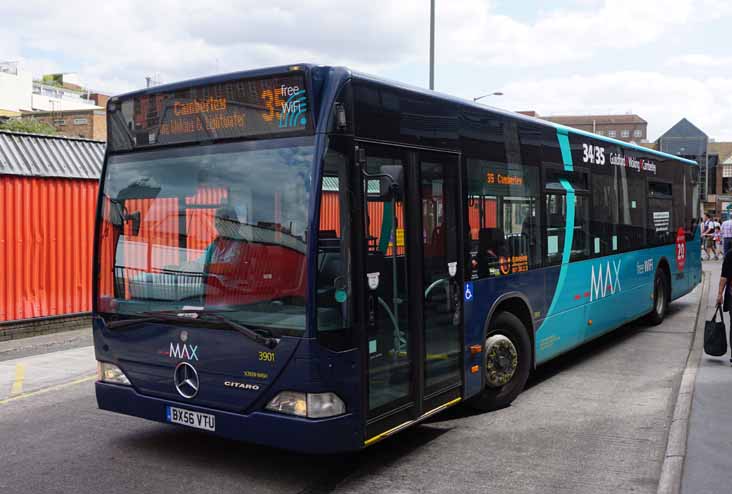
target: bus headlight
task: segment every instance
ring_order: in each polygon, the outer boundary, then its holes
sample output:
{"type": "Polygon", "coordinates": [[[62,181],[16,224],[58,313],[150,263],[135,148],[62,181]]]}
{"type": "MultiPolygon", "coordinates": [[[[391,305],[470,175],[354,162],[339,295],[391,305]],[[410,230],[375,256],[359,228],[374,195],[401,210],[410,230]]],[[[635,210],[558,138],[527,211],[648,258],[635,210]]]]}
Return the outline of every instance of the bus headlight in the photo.
{"type": "Polygon", "coordinates": [[[131,385],[129,380],[119,367],[110,363],[97,361],[97,379],[102,382],[125,385],[131,385]]]}
{"type": "Polygon", "coordinates": [[[330,417],[342,414],[346,412],[345,404],[335,393],[305,393],[289,391],[283,391],[277,395],[270,401],[266,407],[267,410],[304,417],[313,418],[323,418],[330,417]]]}
{"type": "Polygon", "coordinates": [[[310,418],[324,418],[344,414],[346,411],[344,402],[335,394],[328,392],[329,393],[307,394],[307,416],[310,418]]]}

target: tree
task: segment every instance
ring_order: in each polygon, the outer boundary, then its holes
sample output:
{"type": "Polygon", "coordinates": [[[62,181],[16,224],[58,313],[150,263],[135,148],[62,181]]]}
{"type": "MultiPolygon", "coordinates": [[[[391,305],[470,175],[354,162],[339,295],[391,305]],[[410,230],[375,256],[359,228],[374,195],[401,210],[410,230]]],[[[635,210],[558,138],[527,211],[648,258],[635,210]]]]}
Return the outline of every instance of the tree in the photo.
{"type": "Polygon", "coordinates": [[[37,120],[31,117],[32,118],[20,119],[10,119],[5,122],[0,123],[0,130],[7,130],[11,131],[33,133],[37,134],[56,135],[56,129],[51,125],[37,120]]]}

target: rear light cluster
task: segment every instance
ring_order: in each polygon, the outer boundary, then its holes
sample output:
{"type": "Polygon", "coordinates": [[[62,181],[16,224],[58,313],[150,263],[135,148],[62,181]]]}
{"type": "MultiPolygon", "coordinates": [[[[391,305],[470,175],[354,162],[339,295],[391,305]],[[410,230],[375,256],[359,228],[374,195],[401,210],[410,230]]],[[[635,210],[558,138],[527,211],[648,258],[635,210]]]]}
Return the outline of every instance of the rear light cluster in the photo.
{"type": "Polygon", "coordinates": [[[290,391],[282,391],[267,404],[266,409],[275,412],[292,415],[310,418],[325,418],[343,414],[347,411],[344,403],[335,393],[306,393],[290,391]]]}

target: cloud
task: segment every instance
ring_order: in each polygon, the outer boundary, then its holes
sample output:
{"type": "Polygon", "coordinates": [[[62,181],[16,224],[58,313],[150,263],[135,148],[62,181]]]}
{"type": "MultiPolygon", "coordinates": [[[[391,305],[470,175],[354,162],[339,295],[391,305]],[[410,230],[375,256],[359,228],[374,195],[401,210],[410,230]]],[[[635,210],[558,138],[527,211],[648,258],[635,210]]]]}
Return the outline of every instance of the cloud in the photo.
{"type": "Polygon", "coordinates": [[[114,92],[140,87],[147,75],[160,74],[161,79],[167,82],[219,72],[306,61],[331,64],[347,64],[359,69],[376,72],[426,56],[428,9],[418,0],[392,3],[388,0],[378,0],[369,3],[353,0],[336,3],[319,0],[300,2],[286,0],[265,3],[251,0],[221,0],[211,3],[184,3],[167,0],[153,1],[103,2],[79,0],[56,3],[28,0],[22,4],[0,5],[0,18],[17,20],[7,25],[0,39],[16,39],[29,66],[37,67],[36,58],[47,58],[51,54],[73,62],[63,70],[79,72],[84,80],[96,88],[114,92]]]}
{"type": "Polygon", "coordinates": [[[443,10],[447,20],[447,41],[442,45],[451,47],[453,55],[464,63],[522,66],[554,65],[559,63],[587,59],[603,49],[615,49],[634,48],[656,40],[676,27],[690,21],[693,11],[693,0],[618,0],[606,1],[602,6],[577,9],[558,9],[550,11],[532,23],[521,23],[509,17],[495,14],[479,0],[461,1],[462,6],[469,4],[470,8],[453,9],[453,4],[445,2],[443,10]]]}
{"type": "Polygon", "coordinates": [[[689,54],[672,57],[666,61],[665,66],[676,67],[682,66],[711,69],[732,67],[732,56],[715,56],[697,53],[695,54],[689,54]]]}
{"type": "Polygon", "coordinates": [[[565,114],[581,114],[636,113],[649,122],[648,138],[654,140],[679,120],[686,117],[711,136],[719,140],[732,140],[732,78],[715,77],[702,79],[685,76],[675,76],[658,72],[626,71],[584,76],[575,76],[513,82],[505,86],[506,97],[500,101],[500,106],[518,110],[536,110],[540,115],[565,114]]]}
{"type": "MultiPolygon", "coordinates": [[[[219,0],[215,2],[182,2],[171,0],[134,0],[111,2],[92,0],[69,0],[62,2],[27,0],[20,2],[4,2],[0,9],[0,18],[15,20],[5,24],[0,41],[13,40],[13,52],[24,55],[34,69],[42,65],[33,60],[62,59],[69,64],[63,70],[76,71],[95,89],[117,92],[142,86],[145,76],[156,75],[168,82],[206,74],[303,61],[332,64],[346,64],[363,71],[383,73],[400,66],[425,63],[428,56],[429,6],[424,0],[391,0],[293,1],[219,0]]],[[[437,50],[452,60],[470,64],[504,64],[534,66],[586,59],[602,47],[633,47],[652,41],[690,18],[692,0],[609,0],[599,5],[595,2],[578,2],[570,8],[547,10],[532,22],[520,22],[497,12],[492,0],[462,0],[458,2],[437,2],[437,50]]]]}
{"type": "MultiPolygon", "coordinates": [[[[253,0],[218,0],[214,2],[181,2],[177,0],[121,0],[103,3],[96,0],[25,0],[21,2],[0,2],[0,18],[6,20],[0,34],[0,60],[22,58],[35,75],[58,71],[77,72],[89,88],[114,94],[142,87],[148,75],[165,83],[212,74],[287,63],[308,62],[341,65],[404,80],[426,80],[429,38],[429,2],[422,0],[307,0],[275,0],[265,3],[253,0]]],[[[456,80],[450,92],[503,90],[501,106],[552,113],[583,113],[633,110],[649,120],[652,134],[662,131],[683,116],[696,119],[702,128],[732,137],[728,79],[704,79],[705,71],[689,71],[690,76],[671,76],[658,72],[596,73],[604,54],[624,52],[631,58],[638,48],[668,41],[683,27],[701,28],[709,22],[732,13],[732,3],[727,0],[576,0],[546,4],[529,15],[512,17],[499,10],[493,0],[437,1],[437,58],[441,65],[452,65],[456,80]],[[549,74],[577,74],[560,78],[548,78],[549,74]]],[[[713,60],[708,55],[691,53],[655,65],[672,73],[683,67],[713,68],[715,63],[732,64],[729,57],[713,60]]],[[[515,12],[532,8],[521,2],[511,6],[515,12]]],[[[438,84],[448,79],[438,66],[438,84]]]]}

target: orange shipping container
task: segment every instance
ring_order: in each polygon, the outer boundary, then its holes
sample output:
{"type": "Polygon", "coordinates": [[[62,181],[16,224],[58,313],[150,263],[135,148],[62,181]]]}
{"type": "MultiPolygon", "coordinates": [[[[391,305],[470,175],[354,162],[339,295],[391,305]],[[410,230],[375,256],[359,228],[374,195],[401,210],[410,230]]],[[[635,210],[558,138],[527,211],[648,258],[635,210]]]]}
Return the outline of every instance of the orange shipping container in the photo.
{"type": "Polygon", "coordinates": [[[1,175],[0,180],[0,298],[0,322],[56,315],[90,312],[91,308],[91,287],[94,217],[98,185],[96,180],[57,178],[47,178],[1,175]]]}
{"type": "Polygon", "coordinates": [[[93,230],[99,174],[101,170],[105,146],[103,142],[83,139],[23,133],[0,130],[0,322],[85,313],[91,311],[91,297],[93,230]]]}

